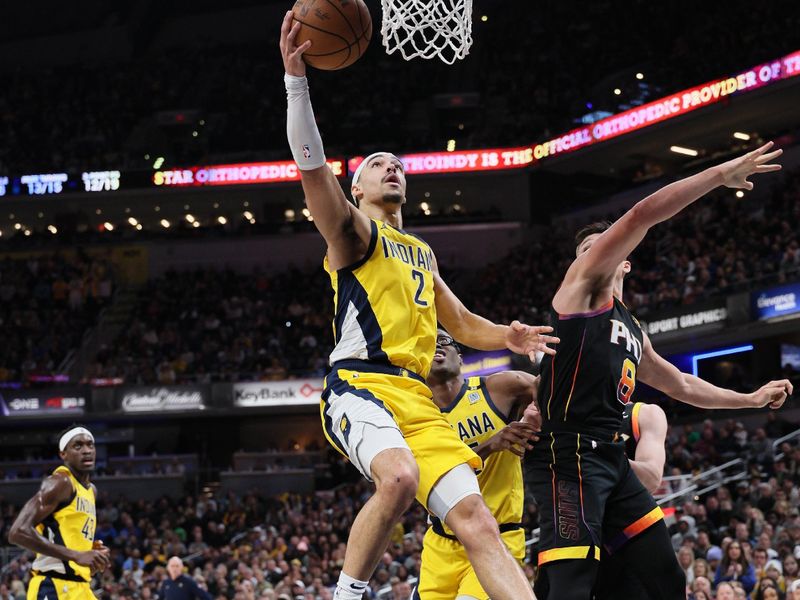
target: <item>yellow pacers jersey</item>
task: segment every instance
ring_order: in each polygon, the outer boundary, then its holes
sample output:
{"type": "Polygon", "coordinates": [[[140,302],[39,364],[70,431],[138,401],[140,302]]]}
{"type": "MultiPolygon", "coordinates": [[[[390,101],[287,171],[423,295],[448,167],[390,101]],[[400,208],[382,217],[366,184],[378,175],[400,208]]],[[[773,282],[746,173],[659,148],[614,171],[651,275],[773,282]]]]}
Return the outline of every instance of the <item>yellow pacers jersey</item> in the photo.
{"type": "MultiPolygon", "coordinates": [[[[92,549],[96,525],[95,496],[93,489],[85,486],[76,479],[67,466],[59,466],[54,472],[68,475],[73,486],[74,493],[70,501],[59,507],[41,523],[36,527],[40,534],[55,543],[77,551],[88,551],[92,549]]],[[[72,580],[91,581],[90,568],[70,561],[65,562],[52,557],[37,554],[32,567],[35,572],[41,574],[50,574],[54,577],[62,576],[72,580]]]]}
{"type": "Polygon", "coordinates": [[[330,271],[326,257],[324,265],[330,276],[334,292],[335,314],[333,326],[335,346],[330,358],[330,365],[342,360],[357,359],[391,364],[427,377],[435,347],[437,320],[434,299],[433,254],[429,246],[419,238],[382,222],[371,220],[371,242],[364,258],[354,264],[336,271],[330,271]]]}
{"type": "MultiPolygon", "coordinates": [[[[442,410],[451,426],[456,432],[464,443],[473,448],[485,442],[500,431],[510,420],[500,412],[494,404],[486,387],[485,378],[479,377],[469,377],[452,404],[442,410]]],[[[520,523],[522,518],[524,493],[521,462],[519,457],[508,450],[492,454],[483,462],[483,469],[478,474],[478,480],[485,503],[500,526],[520,523]]],[[[449,536],[454,533],[444,526],[445,531],[449,536]]]]}

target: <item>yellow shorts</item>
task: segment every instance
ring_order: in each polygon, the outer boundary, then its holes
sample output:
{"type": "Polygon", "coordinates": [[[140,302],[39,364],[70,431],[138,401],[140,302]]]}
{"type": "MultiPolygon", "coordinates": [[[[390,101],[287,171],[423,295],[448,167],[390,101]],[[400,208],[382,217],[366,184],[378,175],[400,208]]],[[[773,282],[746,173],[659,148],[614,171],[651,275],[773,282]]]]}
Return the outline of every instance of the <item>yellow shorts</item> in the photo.
{"type": "MultiPolygon", "coordinates": [[[[425,507],[431,490],[440,478],[456,466],[466,463],[476,470],[482,466],[482,460],[462,442],[432,400],[431,391],[419,376],[406,370],[388,366],[378,366],[358,361],[348,361],[338,364],[326,377],[321,406],[321,416],[326,437],[331,444],[347,457],[368,477],[369,465],[358,464],[365,461],[359,447],[366,445],[364,438],[370,427],[398,429],[417,462],[420,473],[420,481],[416,497],[425,507]]],[[[369,444],[379,444],[366,455],[371,456],[379,450],[380,438],[372,429],[369,444]]],[[[401,446],[388,444],[387,449],[401,446]]],[[[400,437],[395,434],[385,439],[400,437]]]]}
{"type": "Polygon", "coordinates": [[[79,582],[68,580],[58,579],[53,577],[41,575],[34,575],[30,581],[27,592],[27,600],[96,600],[96,596],[93,593],[88,582],[79,582]]]}
{"type": "MultiPolygon", "coordinates": [[[[416,600],[453,600],[461,596],[466,596],[483,600],[488,600],[488,595],[483,589],[461,543],[439,535],[429,528],[424,537],[419,580],[416,593],[411,597],[416,600]]],[[[523,529],[519,528],[501,533],[502,538],[512,555],[522,564],[525,554],[525,537],[523,529]]]]}

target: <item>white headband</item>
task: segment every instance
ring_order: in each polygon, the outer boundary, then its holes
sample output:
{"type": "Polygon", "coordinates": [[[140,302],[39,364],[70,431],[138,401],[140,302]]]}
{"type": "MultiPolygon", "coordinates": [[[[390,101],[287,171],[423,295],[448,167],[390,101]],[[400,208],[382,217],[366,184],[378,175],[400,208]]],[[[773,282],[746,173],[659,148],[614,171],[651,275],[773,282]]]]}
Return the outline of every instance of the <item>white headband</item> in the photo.
{"type": "Polygon", "coordinates": [[[94,438],[91,432],[87,429],[83,427],[76,427],[69,430],[60,437],[59,444],[59,451],[63,452],[71,440],[76,436],[81,434],[86,435],[94,442],[94,438]]]}
{"type": "MultiPolygon", "coordinates": [[[[356,170],[353,176],[351,185],[355,185],[358,181],[360,177],[362,171],[370,160],[371,160],[377,156],[384,155],[389,155],[400,160],[397,156],[390,152],[380,151],[371,154],[364,159],[359,165],[356,170]]],[[[355,196],[353,195],[353,199],[356,200],[355,196]]]]}

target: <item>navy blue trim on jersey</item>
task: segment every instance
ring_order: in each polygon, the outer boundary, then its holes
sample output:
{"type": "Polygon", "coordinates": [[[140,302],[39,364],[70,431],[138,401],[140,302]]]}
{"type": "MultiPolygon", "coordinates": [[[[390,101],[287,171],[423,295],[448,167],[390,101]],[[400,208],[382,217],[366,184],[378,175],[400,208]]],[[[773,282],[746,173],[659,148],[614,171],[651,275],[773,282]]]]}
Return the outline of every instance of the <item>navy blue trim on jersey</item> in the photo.
{"type": "Polygon", "coordinates": [[[335,322],[336,343],[338,344],[342,336],[342,328],[349,304],[353,304],[357,311],[357,321],[367,344],[368,357],[370,361],[389,363],[388,355],[382,350],[383,335],[377,319],[371,305],[366,291],[352,272],[348,270],[340,272],[337,293],[337,311],[335,322]]]}
{"type": "Polygon", "coordinates": [[[411,599],[409,600],[421,600],[419,593],[419,588],[421,581],[421,573],[419,578],[418,576],[418,578],[417,583],[412,592],[411,599]]]}
{"type": "Polygon", "coordinates": [[[359,372],[385,374],[400,377],[408,377],[416,380],[425,384],[425,379],[418,374],[410,370],[392,365],[388,361],[384,362],[366,361],[355,359],[345,359],[334,363],[331,367],[331,374],[340,369],[342,369],[359,372]]]}
{"type": "Polygon", "coordinates": [[[37,594],[37,600],[58,600],[58,595],[54,584],[50,576],[46,576],[40,584],[37,594]]]}
{"type": "Polygon", "coordinates": [[[355,270],[367,262],[374,252],[377,243],[378,235],[378,231],[377,224],[374,220],[370,219],[371,231],[369,244],[365,255],[360,259],[351,264],[337,270],[338,273],[351,272],[355,270]]]}
{"type": "Polygon", "coordinates": [[[347,451],[340,441],[334,430],[332,419],[327,411],[328,405],[327,401],[323,398],[323,404],[324,426],[328,438],[344,456],[348,456],[347,451]]]}
{"type": "MultiPolygon", "coordinates": [[[[52,514],[42,521],[43,526],[53,533],[53,542],[64,547],[68,547],[64,541],[58,523],[52,514]]],[[[67,561],[61,561],[65,569],[65,574],[58,573],[57,577],[73,581],[83,582],[87,582],[87,580],[77,574],[67,561]]],[[[49,572],[48,574],[52,576],[49,572]]]]}
{"type": "MultiPolygon", "coordinates": [[[[391,412],[385,406],[383,402],[366,389],[360,389],[351,385],[346,381],[339,377],[337,368],[334,368],[326,378],[327,385],[322,394],[322,399],[326,406],[331,392],[335,393],[339,396],[350,394],[371,402],[375,404],[394,418],[391,412]]],[[[337,363],[338,368],[345,368],[340,365],[344,362],[349,362],[348,360],[337,363]]]]}
{"type": "Polygon", "coordinates": [[[452,411],[458,404],[464,396],[467,390],[467,380],[465,379],[462,384],[461,388],[452,402],[445,407],[441,409],[441,412],[448,413],[452,411]]]}
{"type": "Polygon", "coordinates": [[[507,425],[512,421],[511,415],[504,415],[500,409],[496,406],[491,397],[490,393],[486,384],[486,377],[480,377],[480,387],[483,391],[487,403],[493,412],[507,425]]]}

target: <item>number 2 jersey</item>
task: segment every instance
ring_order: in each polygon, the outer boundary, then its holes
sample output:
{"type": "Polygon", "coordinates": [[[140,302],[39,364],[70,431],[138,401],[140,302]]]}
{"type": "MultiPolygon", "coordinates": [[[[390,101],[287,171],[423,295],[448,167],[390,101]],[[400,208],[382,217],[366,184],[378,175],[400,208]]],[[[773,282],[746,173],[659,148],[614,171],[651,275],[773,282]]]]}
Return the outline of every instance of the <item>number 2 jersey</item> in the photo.
{"type": "Polygon", "coordinates": [[[333,322],[335,346],[330,356],[330,364],[345,360],[361,360],[391,365],[408,370],[425,378],[429,372],[435,348],[437,321],[434,299],[433,254],[429,246],[417,236],[395,228],[384,222],[371,220],[371,238],[365,257],[349,266],[331,272],[326,256],[324,266],[329,275],[334,292],[335,317],[333,322]]]}
{"type": "Polygon", "coordinates": [[[543,360],[539,394],[544,431],[587,431],[598,430],[608,433],[620,432],[623,410],[634,392],[637,368],[643,351],[643,335],[640,325],[620,300],[615,298],[598,310],[585,313],[562,315],[551,309],[554,335],[560,337],[555,356],[546,355],[543,360]]]}
{"type": "MultiPolygon", "coordinates": [[[[80,552],[92,550],[96,525],[95,494],[93,488],[84,486],[66,466],[59,466],[53,473],[63,473],[68,476],[73,487],[73,494],[69,500],[58,507],[37,526],[37,531],[52,542],[80,552]]],[[[71,561],[62,561],[53,557],[37,554],[32,566],[34,573],[78,582],[91,580],[90,568],[71,561]]]]}

